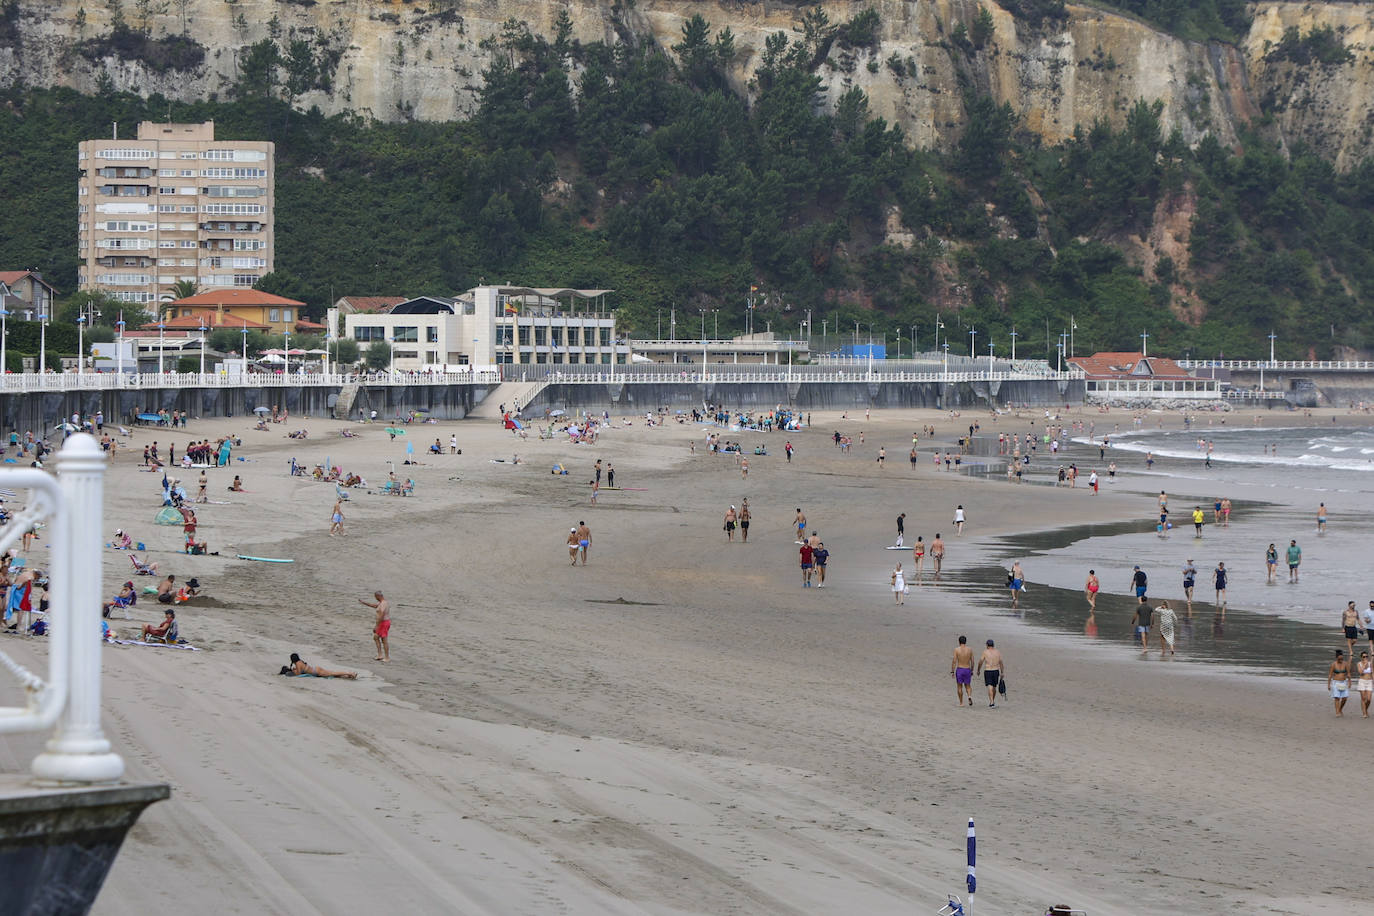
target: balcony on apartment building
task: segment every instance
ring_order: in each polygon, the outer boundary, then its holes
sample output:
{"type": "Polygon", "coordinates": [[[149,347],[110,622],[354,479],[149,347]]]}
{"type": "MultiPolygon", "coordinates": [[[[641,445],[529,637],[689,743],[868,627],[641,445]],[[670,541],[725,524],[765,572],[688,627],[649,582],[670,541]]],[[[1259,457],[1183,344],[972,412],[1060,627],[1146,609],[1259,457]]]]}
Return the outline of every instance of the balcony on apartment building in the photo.
{"type": "Polygon", "coordinates": [[[260,222],[248,221],[207,221],[200,224],[201,231],[212,232],[261,232],[264,228],[264,224],[260,222]]]}
{"type": "Polygon", "coordinates": [[[145,197],[152,196],[153,190],[152,186],[141,184],[105,184],[97,187],[97,194],[102,196],[117,197],[145,197]]]}
{"type": "Polygon", "coordinates": [[[95,170],[94,174],[104,178],[127,179],[145,179],[153,177],[155,173],[152,168],[144,167],[103,167],[95,170]]]}
{"type": "Polygon", "coordinates": [[[157,259],[145,256],[130,257],[126,256],[108,256],[95,258],[95,264],[105,268],[120,267],[128,267],[145,268],[153,266],[157,263],[157,259]]]}

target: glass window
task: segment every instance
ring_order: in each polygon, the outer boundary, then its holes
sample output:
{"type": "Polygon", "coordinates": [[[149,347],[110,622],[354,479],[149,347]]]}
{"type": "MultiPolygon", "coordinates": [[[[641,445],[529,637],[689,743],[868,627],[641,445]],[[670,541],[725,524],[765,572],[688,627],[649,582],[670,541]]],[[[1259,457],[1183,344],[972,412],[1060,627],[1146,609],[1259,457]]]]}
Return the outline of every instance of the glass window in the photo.
{"type": "Polygon", "coordinates": [[[550,330],[551,345],[557,347],[561,347],[563,343],[563,328],[553,327],[550,330]]]}
{"type": "Polygon", "coordinates": [[[426,342],[431,343],[437,343],[439,339],[438,330],[437,326],[430,326],[426,328],[426,342]]]}
{"type": "Polygon", "coordinates": [[[379,326],[355,326],[353,330],[353,339],[360,341],[368,341],[385,340],[384,328],[379,326]]]}
{"type": "Polygon", "coordinates": [[[604,347],[611,345],[611,329],[608,327],[603,327],[599,329],[600,345],[604,347]]]}
{"type": "Polygon", "coordinates": [[[577,327],[569,327],[566,329],[567,335],[567,342],[569,346],[579,346],[579,333],[580,329],[577,327]]]}
{"type": "Polygon", "coordinates": [[[547,342],[547,328],[543,326],[537,326],[535,329],[535,346],[545,346],[547,342]]]}
{"type": "Polygon", "coordinates": [[[397,342],[418,342],[418,326],[398,326],[394,328],[393,339],[397,342]]]}
{"type": "Polygon", "coordinates": [[[283,311],[283,316],[282,320],[286,322],[291,322],[294,320],[293,315],[293,309],[289,308],[285,308],[283,311]]]}
{"type": "Polygon", "coordinates": [[[522,325],[519,329],[519,346],[528,346],[530,338],[528,326],[522,325]]]}
{"type": "Polygon", "coordinates": [[[269,309],[269,322],[275,323],[280,321],[280,309],[269,309]]]}

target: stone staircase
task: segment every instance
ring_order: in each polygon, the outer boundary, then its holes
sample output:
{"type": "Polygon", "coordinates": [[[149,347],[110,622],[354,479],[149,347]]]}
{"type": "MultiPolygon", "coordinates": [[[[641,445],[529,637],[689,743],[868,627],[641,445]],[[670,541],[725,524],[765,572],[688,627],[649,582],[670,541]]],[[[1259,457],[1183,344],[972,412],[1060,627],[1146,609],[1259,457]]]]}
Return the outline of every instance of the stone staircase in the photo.
{"type": "Polygon", "coordinates": [[[360,386],[352,381],[342,385],[334,409],[336,419],[349,419],[360,386]]]}
{"type": "Polygon", "coordinates": [[[501,419],[500,405],[504,404],[507,410],[512,410],[517,402],[523,407],[529,404],[543,389],[547,383],[544,379],[536,381],[506,381],[490,390],[480,403],[468,414],[468,418],[477,419],[501,419]]]}

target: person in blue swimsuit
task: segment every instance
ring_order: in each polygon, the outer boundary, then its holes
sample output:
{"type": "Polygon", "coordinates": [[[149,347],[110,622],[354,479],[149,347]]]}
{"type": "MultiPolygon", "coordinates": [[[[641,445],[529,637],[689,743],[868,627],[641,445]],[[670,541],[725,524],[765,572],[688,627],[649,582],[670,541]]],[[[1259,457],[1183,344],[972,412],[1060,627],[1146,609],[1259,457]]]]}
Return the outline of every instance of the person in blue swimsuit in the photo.
{"type": "Polygon", "coordinates": [[[1219,562],[1217,567],[1214,571],[1214,585],[1216,592],[1216,607],[1225,607],[1226,603],[1226,591],[1228,574],[1223,562],[1219,562]]]}

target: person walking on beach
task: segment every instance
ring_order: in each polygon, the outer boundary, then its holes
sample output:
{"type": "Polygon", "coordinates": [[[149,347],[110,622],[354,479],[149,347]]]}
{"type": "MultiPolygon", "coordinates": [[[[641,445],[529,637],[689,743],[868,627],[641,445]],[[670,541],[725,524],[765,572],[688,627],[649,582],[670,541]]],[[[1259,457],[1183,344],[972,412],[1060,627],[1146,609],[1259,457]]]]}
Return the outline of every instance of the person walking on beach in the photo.
{"type": "Polygon", "coordinates": [[[1266,551],[1266,558],[1267,584],[1274,584],[1278,559],[1278,555],[1275,543],[1271,542],[1266,551]]]}
{"type": "Polygon", "coordinates": [[[1341,717],[1349,695],[1349,667],[1342,650],[1335,650],[1335,658],[1328,671],[1327,689],[1332,699],[1336,716],[1341,717]]]}
{"type": "Polygon", "coordinates": [[[1219,562],[1213,574],[1216,597],[1215,603],[1217,607],[1223,607],[1227,604],[1226,593],[1228,574],[1223,561],[1219,562]]]}
{"type": "Polygon", "coordinates": [[[1192,519],[1195,529],[1195,538],[1202,538],[1203,524],[1205,520],[1205,514],[1199,506],[1195,506],[1192,515],[1192,519]]]}
{"type": "Polygon", "coordinates": [[[737,521],[737,513],[734,505],[730,505],[727,510],[724,516],[724,520],[723,529],[727,535],[727,541],[732,543],[737,521]]]}
{"type": "Polygon", "coordinates": [[[1011,595],[1011,607],[1015,609],[1019,606],[1019,594],[1024,588],[1024,574],[1022,569],[1018,560],[1014,562],[1008,577],[1008,585],[1011,595]]]}
{"type": "Polygon", "coordinates": [[[1354,658],[1353,646],[1359,635],[1359,615],[1354,601],[1349,601],[1342,613],[1341,623],[1347,644],[1347,650],[1349,657],[1354,658]]]}
{"type": "Polygon", "coordinates": [[[1362,618],[1371,652],[1374,652],[1374,601],[1370,601],[1368,606],[1362,613],[1362,618]]]}
{"type": "Polygon", "coordinates": [[[956,528],[956,536],[962,536],[963,528],[966,520],[964,507],[960,503],[956,508],[953,521],[956,528]]]}
{"type": "Polygon", "coordinates": [[[900,605],[904,604],[904,599],[906,586],[904,573],[901,562],[899,560],[891,576],[892,587],[894,594],[895,604],[900,605]]]}
{"type": "Polygon", "coordinates": [[[985,649],[978,662],[977,669],[983,676],[989,699],[989,708],[995,707],[997,691],[1005,671],[1005,663],[1000,651],[995,648],[994,640],[988,638],[985,649]]]}
{"type": "Polygon", "coordinates": [[[1085,585],[1085,594],[1090,608],[1090,612],[1095,612],[1096,600],[1097,593],[1100,589],[1100,582],[1094,570],[1090,569],[1085,585]]]}
{"type": "Polygon", "coordinates": [[[1197,571],[1193,560],[1189,558],[1186,565],[1183,570],[1183,588],[1187,603],[1187,610],[1190,616],[1192,611],[1193,593],[1197,571]]]}
{"type": "Polygon", "coordinates": [[[794,524],[796,531],[797,543],[803,543],[805,540],[805,532],[807,521],[805,516],[799,506],[796,510],[796,515],[794,520],[794,524]]]}
{"type": "Polygon", "coordinates": [[[893,546],[900,547],[904,546],[904,526],[905,512],[898,514],[896,521],[897,534],[895,542],[893,546]]]}
{"type": "Polygon", "coordinates": [[[1302,552],[1295,539],[1290,541],[1290,545],[1286,550],[1286,558],[1289,569],[1289,583],[1297,583],[1299,580],[1298,570],[1301,562],[1302,552]]]}
{"type": "Polygon", "coordinates": [[[829,553],[828,549],[825,548],[823,542],[818,542],[813,549],[813,559],[816,577],[818,581],[816,587],[821,588],[825,587],[825,583],[829,553]]]}
{"type": "Polygon", "coordinates": [[[1368,651],[1362,651],[1356,667],[1357,680],[1356,688],[1360,695],[1362,718],[1369,718],[1369,712],[1371,701],[1374,697],[1374,667],[1368,651]]]}
{"type": "Polygon", "coordinates": [[[1231,501],[1229,497],[1224,497],[1221,506],[1222,528],[1229,528],[1229,517],[1231,513],[1232,505],[1231,501]]]}
{"type": "Polygon", "coordinates": [[[814,551],[809,543],[802,542],[799,552],[799,560],[803,583],[803,587],[811,587],[812,574],[814,563],[814,551]]]}
{"type": "Polygon", "coordinates": [[[931,544],[931,549],[930,551],[934,567],[934,577],[937,582],[940,576],[943,560],[945,556],[945,546],[940,533],[937,533],[931,544]]]}
{"type": "Polygon", "coordinates": [[[1108,475],[1109,483],[1115,482],[1117,467],[1115,461],[1111,461],[1108,466],[1108,475]]]}
{"type": "Polygon", "coordinates": [[[1326,534],[1327,516],[1327,510],[1323,501],[1319,506],[1317,514],[1317,534],[1320,536],[1326,534]]]}
{"type": "Polygon", "coordinates": [[[973,706],[972,688],[971,684],[974,666],[972,650],[967,644],[967,636],[959,635],[958,644],[953,653],[950,672],[956,683],[956,704],[962,707],[965,701],[965,693],[967,690],[967,702],[969,707],[973,706]]]}
{"type": "Polygon", "coordinates": [[[343,526],[344,517],[342,510],[342,499],[337,499],[332,511],[331,518],[331,524],[329,536],[333,537],[345,534],[343,526]]]}
{"type": "Polygon", "coordinates": [[[577,529],[571,526],[567,540],[567,544],[571,566],[576,566],[580,550],[577,534],[577,529]]]}
{"type": "Polygon", "coordinates": [[[1141,643],[1142,651],[1149,651],[1149,632],[1151,625],[1151,610],[1148,604],[1142,601],[1137,607],[1131,623],[1134,628],[1134,636],[1141,643]]]}
{"type": "Polygon", "coordinates": [[[1146,601],[1147,581],[1147,575],[1137,564],[1134,568],[1132,578],[1132,585],[1139,603],[1143,605],[1146,601]]]}
{"type": "Polygon", "coordinates": [[[877,458],[877,462],[881,470],[885,465],[885,460],[886,454],[885,447],[880,447],[879,453],[877,458]]]}
{"type": "Polygon", "coordinates": [[[594,464],[594,471],[595,481],[599,484],[602,477],[603,470],[602,465],[602,459],[598,458],[594,464]]]}
{"type": "Polygon", "coordinates": [[[794,448],[790,440],[785,443],[784,449],[787,463],[791,463],[794,448]]]}
{"type": "Polygon", "coordinates": [[[581,562],[581,565],[585,566],[592,541],[592,536],[590,530],[585,521],[579,520],[577,531],[581,562]]]}
{"type": "Polygon", "coordinates": [[[741,457],[740,460],[739,465],[741,472],[742,479],[747,479],[749,470],[749,463],[747,457],[741,457]]]}
{"type": "Polygon", "coordinates": [[[389,601],[385,598],[382,592],[379,590],[374,592],[375,602],[369,602],[361,598],[359,600],[361,604],[374,609],[376,613],[373,634],[374,642],[377,653],[375,659],[385,663],[389,663],[389,632],[391,624],[389,601]]]}
{"type": "Polygon", "coordinates": [[[1166,599],[1155,611],[1154,616],[1160,639],[1161,657],[1167,648],[1170,655],[1175,654],[1175,627],[1177,623],[1177,615],[1166,599]]]}
{"type": "MultiPolygon", "coordinates": [[[[923,567],[926,549],[922,536],[918,535],[915,543],[913,547],[913,567],[917,585],[921,584],[923,580],[923,567]]],[[[1374,606],[1374,602],[1371,602],[1371,606],[1374,606]]]]}
{"type": "Polygon", "coordinates": [[[742,538],[742,542],[747,542],[751,518],[751,515],[748,503],[747,498],[743,498],[739,515],[739,526],[742,538]]]}
{"type": "Polygon", "coordinates": [[[613,489],[615,488],[615,471],[613,465],[609,461],[606,467],[607,487],[613,489]]]}
{"type": "Polygon", "coordinates": [[[208,503],[208,477],[203,469],[198,478],[198,494],[196,500],[197,503],[208,503]]]}

